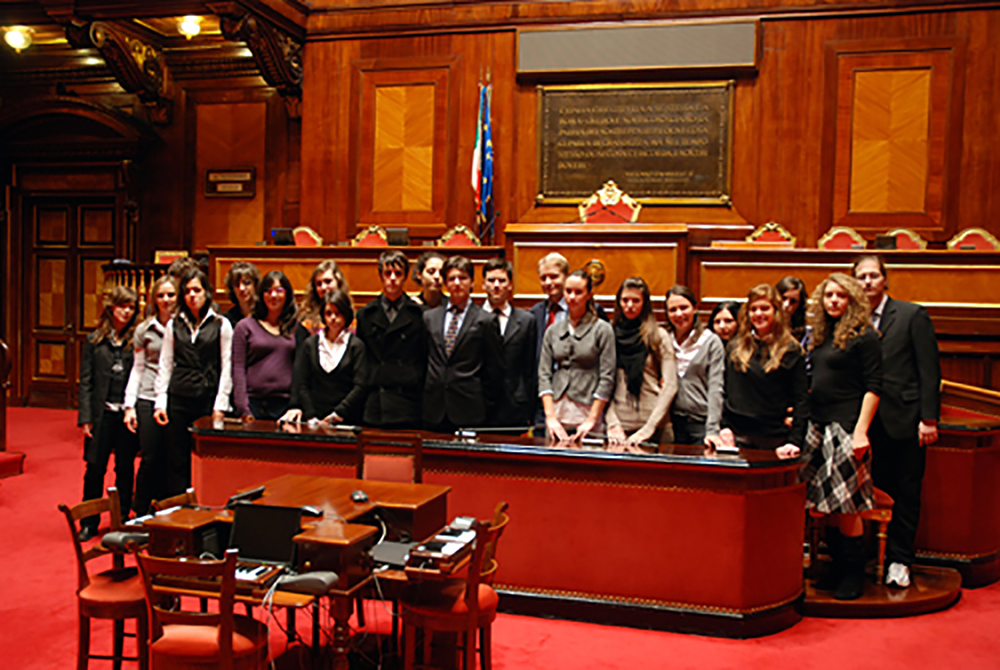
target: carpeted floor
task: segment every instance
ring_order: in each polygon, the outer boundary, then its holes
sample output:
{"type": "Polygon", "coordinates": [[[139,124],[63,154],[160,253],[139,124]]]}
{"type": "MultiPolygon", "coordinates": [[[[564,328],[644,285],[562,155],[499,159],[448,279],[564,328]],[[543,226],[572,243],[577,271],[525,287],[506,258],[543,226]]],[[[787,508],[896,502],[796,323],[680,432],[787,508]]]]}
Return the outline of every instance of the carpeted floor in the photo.
{"type": "MultiPolygon", "coordinates": [[[[497,670],[645,668],[754,668],[808,670],[872,666],[880,670],[937,668],[1000,669],[1000,583],[980,589],[964,591],[961,601],[948,611],[909,619],[873,620],[806,619],[786,632],[764,638],[738,641],[503,615],[494,623],[494,666],[497,670]]],[[[68,669],[75,666],[77,642],[74,559],[64,519],[55,508],[59,502],[76,503],[82,491],[82,440],[75,424],[75,412],[13,408],[8,410],[8,449],[26,452],[24,475],[0,481],[0,572],[6,581],[0,589],[0,668],[17,670],[68,669]]],[[[110,649],[110,626],[95,623],[93,635],[95,651],[110,649]]],[[[383,611],[378,603],[369,603],[369,619],[383,611]]],[[[273,625],[275,648],[280,650],[281,632],[273,625]]],[[[108,662],[95,661],[91,668],[111,667],[108,662]]],[[[300,630],[308,624],[300,618],[300,630]]]]}

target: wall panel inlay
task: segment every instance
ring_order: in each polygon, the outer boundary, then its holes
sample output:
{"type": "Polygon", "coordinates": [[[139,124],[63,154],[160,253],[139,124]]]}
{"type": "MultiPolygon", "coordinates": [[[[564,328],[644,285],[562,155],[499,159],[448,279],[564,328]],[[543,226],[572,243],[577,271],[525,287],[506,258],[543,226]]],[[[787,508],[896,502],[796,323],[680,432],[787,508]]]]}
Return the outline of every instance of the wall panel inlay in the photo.
{"type": "Polygon", "coordinates": [[[374,211],[429,211],[432,207],[433,177],[435,87],[430,84],[417,84],[406,86],[384,86],[375,88],[375,130],[372,183],[374,211]]]}

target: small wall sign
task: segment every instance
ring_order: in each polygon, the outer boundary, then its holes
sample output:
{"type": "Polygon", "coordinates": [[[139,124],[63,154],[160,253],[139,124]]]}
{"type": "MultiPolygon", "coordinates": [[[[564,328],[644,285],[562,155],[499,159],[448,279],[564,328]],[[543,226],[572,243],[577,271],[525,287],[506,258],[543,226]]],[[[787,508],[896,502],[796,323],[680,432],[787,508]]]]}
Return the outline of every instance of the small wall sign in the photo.
{"type": "Polygon", "coordinates": [[[206,169],[205,192],[205,197],[226,197],[253,198],[255,194],[255,167],[247,168],[223,169],[206,169]]]}

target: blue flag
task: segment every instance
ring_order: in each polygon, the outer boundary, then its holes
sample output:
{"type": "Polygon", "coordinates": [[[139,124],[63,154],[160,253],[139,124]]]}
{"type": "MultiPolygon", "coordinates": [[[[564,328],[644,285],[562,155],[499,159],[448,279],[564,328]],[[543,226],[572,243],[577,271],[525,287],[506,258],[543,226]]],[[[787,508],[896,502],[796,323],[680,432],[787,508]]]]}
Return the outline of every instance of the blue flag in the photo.
{"type": "Polygon", "coordinates": [[[494,162],[494,151],[492,142],[491,121],[491,108],[492,86],[487,84],[485,92],[485,103],[481,113],[482,126],[480,131],[482,148],[481,181],[478,217],[480,229],[479,234],[480,238],[487,242],[492,242],[495,217],[493,194],[494,162]]]}

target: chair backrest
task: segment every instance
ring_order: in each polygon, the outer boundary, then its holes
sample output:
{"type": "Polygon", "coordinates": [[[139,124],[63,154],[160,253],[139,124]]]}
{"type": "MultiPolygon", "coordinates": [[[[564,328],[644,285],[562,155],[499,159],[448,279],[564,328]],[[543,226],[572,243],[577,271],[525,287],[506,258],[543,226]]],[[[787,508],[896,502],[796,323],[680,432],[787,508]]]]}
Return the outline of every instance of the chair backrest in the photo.
{"type": "Polygon", "coordinates": [[[852,228],[843,226],[835,226],[826,232],[819,240],[817,245],[819,249],[834,250],[866,249],[867,245],[866,240],[852,228]]]}
{"type": "Polygon", "coordinates": [[[382,432],[363,430],[357,437],[357,479],[363,479],[407,483],[422,483],[422,438],[419,434],[404,432],[382,432]]]}
{"type": "Polygon", "coordinates": [[[151,509],[155,512],[179,506],[196,506],[198,503],[197,497],[194,487],[187,489],[184,493],[178,494],[174,496],[160,500],[155,500],[151,502],[151,509]]]}
{"type": "Polygon", "coordinates": [[[897,228],[886,233],[886,236],[895,238],[896,250],[921,250],[926,249],[928,242],[914,231],[906,228],[897,228]]]}
{"type": "Polygon", "coordinates": [[[385,247],[389,246],[387,233],[381,226],[375,225],[371,225],[359,232],[351,241],[351,246],[372,247],[385,247]]]}
{"type": "Polygon", "coordinates": [[[317,247],[323,245],[323,239],[318,233],[308,226],[297,226],[292,232],[295,246],[306,247],[317,247]]]}
{"type": "Polygon", "coordinates": [[[204,560],[192,558],[173,559],[150,556],[137,551],[136,556],[143,579],[149,615],[151,644],[163,636],[163,625],[181,625],[210,626],[218,628],[218,637],[220,668],[233,668],[233,640],[234,620],[233,607],[235,596],[235,572],[239,550],[227,549],[223,560],[204,560]],[[172,605],[172,599],[164,599],[157,589],[167,579],[179,580],[210,580],[219,585],[219,612],[186,611],[167,609],[165,605],[172,605]]]}
{"type": "Polygon", "coordinates": [[[463,225],[457,225],[449,230],[436,242],[436,246],[449,247],[470,247],[481,246],[481,241],[469,228],[463,225]]]}
{"type": "Polygon", "coordinates": [[[1000,249],[1000,243],[994,235],[981,228],[974,227],[965,229],[954,236],[947,244],[948,249],[957,250],[995,250],[1000,249]]]}
{"type": "Polygon", "coordinates": [[[498,564],[496,560],[496,549],[498,542],[510,520],[509,515],[505,512],[508,508],[508,503],[504,502],[499,502],[495,508],[493,517],[490,523],[490,530],[496,534],[486,547],[481,572],[481,581],[486,584],[492,584],[498,569],[498,564]]]}
{"type": "Polygon", "coordinates": [[[466,587],[464,597],[469,616],[470,629],[474,626],[479,614],[479,583],[484,583],[483,576],[484,561],[487,550],[492,544],[495,548],[496,540],[501,532],[501,528],[477,520],[473,526],[476,530],[476,545],[473,551],[468,568],[466,580],[466,587]]]}
{"type": "Polygon", "coordinates": [[[78,570],[78,592],[90,584],[89,576],[86,564],[93,559],[114,553],[113,560],[115,568],[123,568],[124,560],[121,554],[117,554],[102,546],[100,542],[96,542],[84,551],[78,535],[77,523],[80,519],[106,514],[110,514],[110,524],[112,532],[122,530],[119,496],[116,487],[108,487],[107,492],[107,497],[85,501],[70,507],[62,503],[58,504],[58,509],[65,515],[74,546],[78,570]]]}

